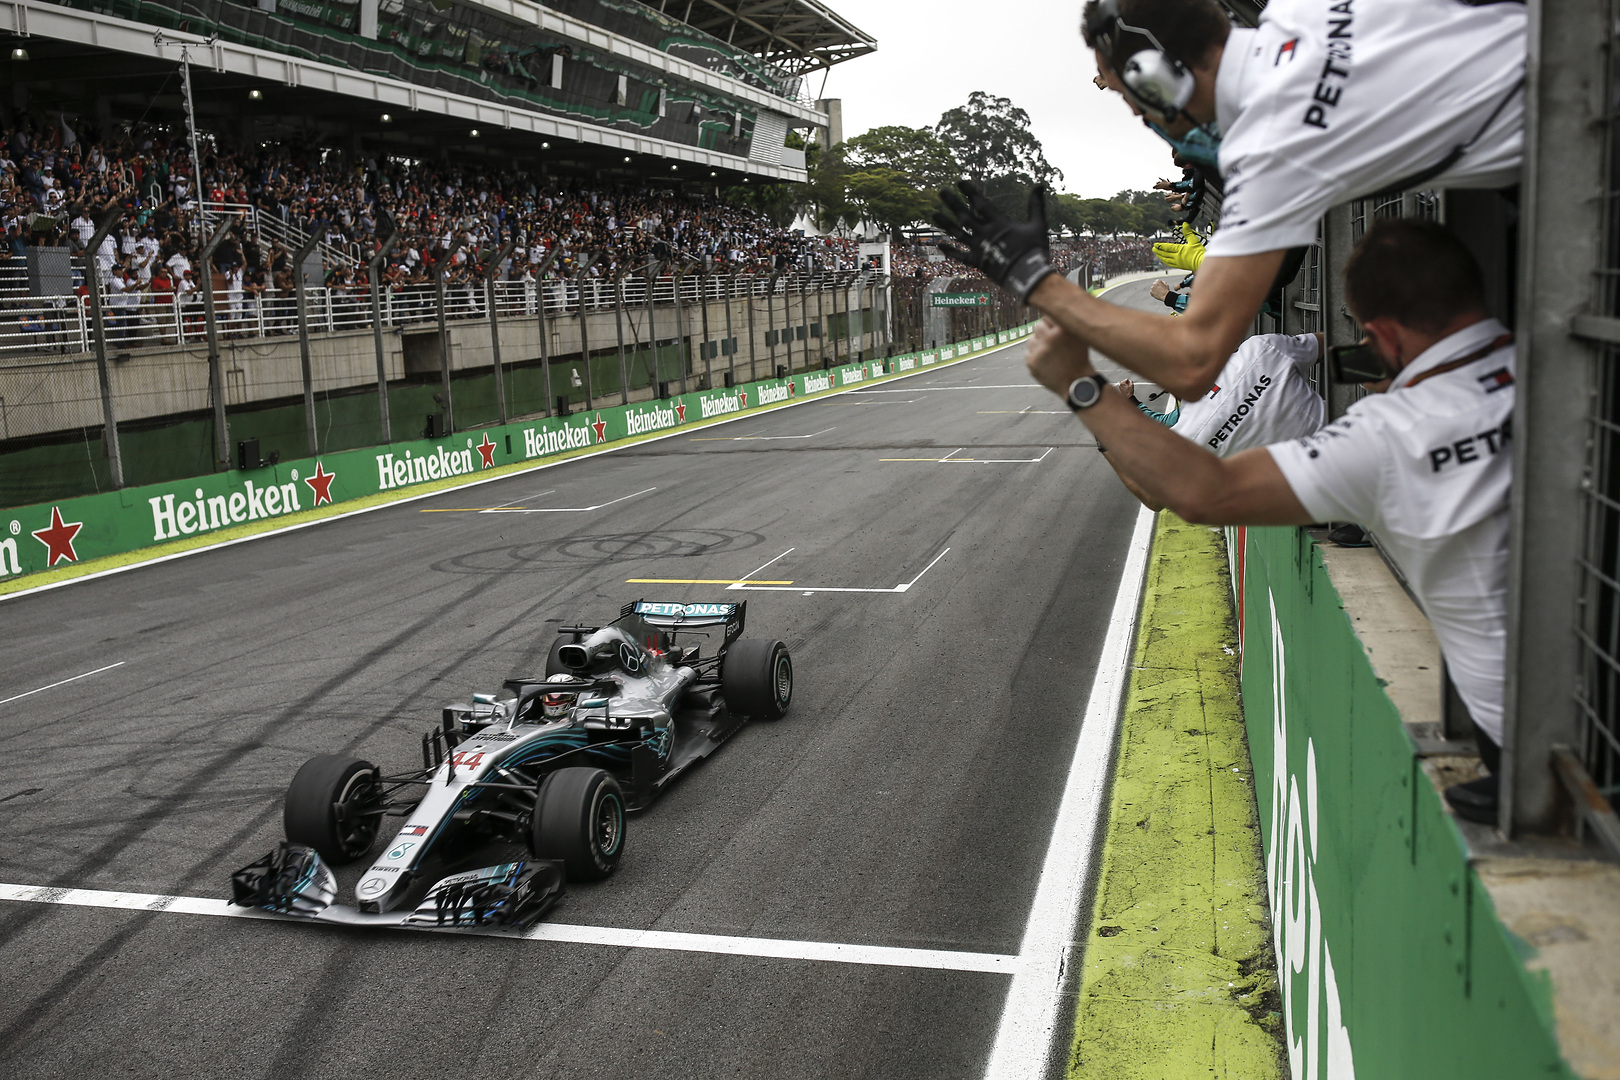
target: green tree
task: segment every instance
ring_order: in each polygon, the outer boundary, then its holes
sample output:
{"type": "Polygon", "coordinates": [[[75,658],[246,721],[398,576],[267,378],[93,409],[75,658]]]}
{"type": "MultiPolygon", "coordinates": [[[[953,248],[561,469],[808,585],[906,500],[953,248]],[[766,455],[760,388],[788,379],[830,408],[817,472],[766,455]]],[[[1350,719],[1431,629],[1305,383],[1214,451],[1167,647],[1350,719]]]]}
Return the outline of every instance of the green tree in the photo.
{"type": "Polygon", "coordinates": [[[1047,162],[1041,144],[1032,132],[1028,114],[1008,99],[974,91],[964,106],[944,112],[934,132],[956,158],[966,176],[980,183],[1001,211],[1022,218],[1030,185],[1041,184],[1053,189],[1062,179],[1062,173],[1047,162]]]}
{"type": "Polygon", "coordinates": [[[847,200],[857,211],[857,216],[880,226],[896,237],[913,224],[928,221],[938,206],[937,197],[930,188],[919,188],[911,174],[896,169],[874,167],[849,172],[847,179],[847,200]]]}
{"type": "Polygon", "coordinates": [[[953,181],[961,175],[961,167],[945,142],[932,129],[885,125],[845,141],[840,147],[848,164],[855,170],[884,169],[906,174],[917,187],[933,190],[953,181]]]}

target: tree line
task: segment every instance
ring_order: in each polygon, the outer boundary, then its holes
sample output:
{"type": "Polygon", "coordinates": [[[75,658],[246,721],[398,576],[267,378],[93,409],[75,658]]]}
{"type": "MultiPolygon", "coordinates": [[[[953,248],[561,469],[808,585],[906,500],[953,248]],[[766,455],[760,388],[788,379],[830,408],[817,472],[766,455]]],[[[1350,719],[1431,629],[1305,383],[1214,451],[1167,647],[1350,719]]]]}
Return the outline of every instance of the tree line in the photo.
{"type": "Polygon", "coordinates": [[[936,191],[965,176],[978,182],[1000,209],[1022,218],[1030,186],[1039,182],[1055,193],[1048,195],[1048,222],[1055,228],[1081,233],[1152,235],[1169,230],[1174,217],[1159,192],[1121,191],[1108,200],[1055,192],[1064,176],[1047,161],[1026,112],[1005,98],[974,91],[965,105],[946,111],[934,127],[880,126],[826,150],[792,136],[789,143],[807,149],[808,183],[737,186],[726,195],[767,215],[784,228],[800,213],[812,213],[823,228],[864,219],[896,236],[930,223],[939,205],[936,191]]]}

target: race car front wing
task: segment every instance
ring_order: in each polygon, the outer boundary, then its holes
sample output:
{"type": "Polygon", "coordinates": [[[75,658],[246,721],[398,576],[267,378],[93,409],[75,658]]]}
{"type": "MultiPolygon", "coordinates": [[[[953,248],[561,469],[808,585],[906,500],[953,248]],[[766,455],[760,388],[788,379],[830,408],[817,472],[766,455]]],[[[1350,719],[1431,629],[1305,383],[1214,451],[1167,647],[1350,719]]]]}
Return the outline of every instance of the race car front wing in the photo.
{"type": "Polygon", "coordinates": [[[564,863],[557,860],[528,860],[497,865],[447,876],[430,888],[416,908],[374,914],[334,903],[337,893],[336,877],[314,849],[283,842],[264,858],[232,874],[233,904],[285,915],[349,925],[449,928],[480,926],[528,927],[548,911],[565,892],[564,863]]]}

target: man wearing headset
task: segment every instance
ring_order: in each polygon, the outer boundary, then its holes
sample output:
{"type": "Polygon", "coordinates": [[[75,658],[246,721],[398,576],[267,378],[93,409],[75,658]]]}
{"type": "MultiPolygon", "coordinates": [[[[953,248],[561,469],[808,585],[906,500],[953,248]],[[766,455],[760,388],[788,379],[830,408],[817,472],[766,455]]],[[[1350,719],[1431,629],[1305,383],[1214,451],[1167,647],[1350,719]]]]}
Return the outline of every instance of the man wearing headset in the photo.
{"type": "Polygon", "coordinates": [[[1220,166],[1225,196],[1220,219],[1182,318],[1130,310],[1094,298],[1048,266],[1046,221],[1040,191],[1031,194],[1029,220],[1014,223],[967,181],[941,194],[948,210],[937,222],[962,245],[950,254],[971,264],[1089,346],[1186,399],[1201,398],[1248,331],[1290,249],[1313,242],[1319,217],[1335,204],[1377,192],[1427,185],[1490,188],[1516,183],[1522,158],[1526,18],[1522,2],[1445,0],[1271,0],[1255,29],[1234,28],[1215,0],[1087,0],[1081,29],[1104,79],[1186,162],[1220,166]]]}
{"type": "Polygon", "coordinates": [[[1334,519],[1363,522],[1396,564],[1428,617],[1459,692],[1475,722],[1481,758],[1492,775],[1447,789],[1445,797],[1458,815],[1491,824],[1499,811],[1496,773],[1502,737],[1515,356],[1510,333],[1487,313],[1479,264],[1448,229],[1435,223],[1386,218],[1375,223],[1351,254],[1344,273],[1346,304],[1369,335],[1371,394],[1353,404],[1346,415],[1309,436],[1286,438],[1221,458],[1145,417],[1095,371],[1086,346],[1045,320],[1031,338],[1029,368],[1039,382],[1067,401],[1101,445],[1121,478],[1189,521],[1215,525],[1294,525],[1334,519]]]}

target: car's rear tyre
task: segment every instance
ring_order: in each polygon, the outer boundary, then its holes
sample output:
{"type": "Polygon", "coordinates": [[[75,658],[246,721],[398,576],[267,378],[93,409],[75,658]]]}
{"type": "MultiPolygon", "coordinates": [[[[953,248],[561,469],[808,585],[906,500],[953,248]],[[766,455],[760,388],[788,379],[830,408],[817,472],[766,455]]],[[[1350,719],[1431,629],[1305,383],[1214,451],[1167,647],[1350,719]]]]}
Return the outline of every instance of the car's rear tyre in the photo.
{"type": "Polygon", "coordinates": [[[623,852],[626,814],[623,793],[615,778],[603,770],[585,767],[559,769],[544,778],[538,792],[530,830],[530,848],[536,858],[563,860],[569,881],[601,880],[613,873],[623,852]]]}
{"type": "Polygon", "coordinates": [[[563,665],[559,657],[559,651],[562,646],[572,643],[574,639],[572,635],[558,635],[549,651],[545,669],[545,674],[548,679],[555,675],[562,674],[572,674],[571,669],[563,665]]]}
{"type": "Polygon", "coordinates": [[[785,645],[778,640],[738,639],[727,648],[721,670],[722,694],[730,711],[757,719],[778,719],[786,714],[792,700],[793,676],[791,657],[785,645]]]}
{"type": "Polygon", "coordinates": [[[329,863],[342,864],[361,858],[371,849],[378,831],[379,816],[358,813],[373,806],[377,798],[377,769],[372,763],[341,755],[319,755],[304,763],[291,782],[284,803],[284,830],[288,842],[313,848],[329,863]]]}

